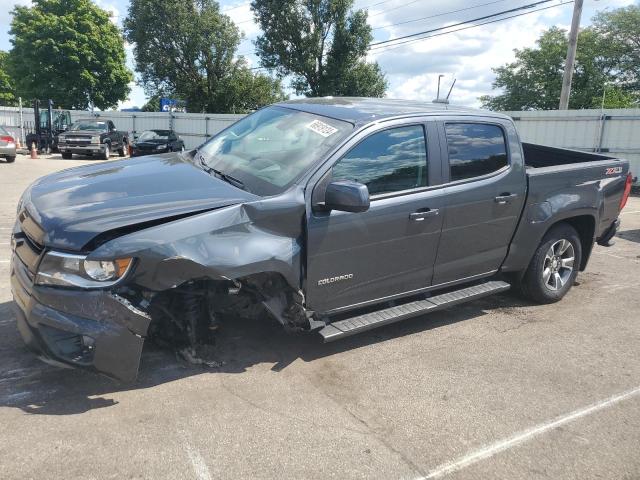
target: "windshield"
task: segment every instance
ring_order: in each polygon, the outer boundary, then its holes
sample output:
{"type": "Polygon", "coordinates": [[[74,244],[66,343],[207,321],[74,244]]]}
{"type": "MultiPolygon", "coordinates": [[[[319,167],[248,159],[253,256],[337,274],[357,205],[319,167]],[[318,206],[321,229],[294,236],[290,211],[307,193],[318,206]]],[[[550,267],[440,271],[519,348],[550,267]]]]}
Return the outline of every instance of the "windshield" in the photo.
{"type": "Polygon", "coordinates": [[[274,195],[282,192],[287,188],[313,164],[323,157],[354,127],[349,123],[281,107],[267,107],[243,119],[205,143],[198,151],[202,155],[205,166],[220,173],[234,178],[242,182],[247,190],[259,195],[274,195]]]}
{"type": "Polygon", "coordinates": [[[108,130],[106,122],[88,121],[80,121],[73,124],[70,129],[72,131],[78,131],[82,130],[89,131],[106,131],[108,130]]]}
{"type": "Polygon", "coordinates": [[[150,140],[164,140],[168,139],[170,132],[168,131],[156,130],[158,131],[146,131],[141,134],[137,139],[141,141],[150,140]]]}

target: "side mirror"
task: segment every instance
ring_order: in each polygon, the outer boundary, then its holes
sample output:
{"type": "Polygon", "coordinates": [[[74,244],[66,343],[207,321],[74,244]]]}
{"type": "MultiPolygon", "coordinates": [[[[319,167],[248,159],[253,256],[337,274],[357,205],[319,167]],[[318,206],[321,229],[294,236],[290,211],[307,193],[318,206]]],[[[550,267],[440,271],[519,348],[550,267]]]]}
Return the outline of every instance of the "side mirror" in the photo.
{"type": "Polygon", "coordinates": [[[61,129],[64,133],[65,132],[69,130],[69,125],[65,124],[64,123],[61,127],[61,129]]]}
{"type": "Polygon", "coordinates": [[[330,183],[327,187],[325,195],[325,200],[324,204],[326,209],[357,213],[358,212],[364,212],[368,210],[370,206],[370,202],[368,189],[366,185],[351,181],[336,181],[330,183]]]}

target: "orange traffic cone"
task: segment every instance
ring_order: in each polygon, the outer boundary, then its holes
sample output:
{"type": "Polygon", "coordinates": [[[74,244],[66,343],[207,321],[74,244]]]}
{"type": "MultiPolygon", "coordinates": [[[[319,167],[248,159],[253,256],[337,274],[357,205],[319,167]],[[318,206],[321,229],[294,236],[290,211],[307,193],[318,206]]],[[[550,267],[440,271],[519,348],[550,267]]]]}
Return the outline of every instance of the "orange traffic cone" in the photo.
{"type": "Polygon", "coordinates": [[[37,150],[35,146],[35,142],[32,142],[31,147],[30,154],[30,158],[33,159],[38,159],[38,157],[37,150]]]}

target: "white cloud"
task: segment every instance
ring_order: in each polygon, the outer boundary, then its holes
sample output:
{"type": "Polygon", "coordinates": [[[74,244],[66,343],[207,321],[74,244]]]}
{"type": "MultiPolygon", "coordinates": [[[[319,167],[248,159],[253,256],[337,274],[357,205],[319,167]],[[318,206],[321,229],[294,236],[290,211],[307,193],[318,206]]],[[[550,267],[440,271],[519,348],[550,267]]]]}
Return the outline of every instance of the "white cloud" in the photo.
{"type": "MultiPolygon", "coordinates": [[[[438,74],[446,74],[442,84],[445,92],[454,78],[458,79],[451,97],[453,103],[479,107],[478,97],[492,92],[491,84],[495,77],[491,69],[513,60],[515,48],[532,47],[542,31],[555,25],[567,29],[571,21],[572,5],[570,4],[491,24],[468,29],[391,49],[371,52],[370,58],[378,61],[387,75],[390,85],[388,97],[431,100],[436,96],[438,74]]],[[[392,38],[476,18],[527,3],[500,2],[481,8],[467,10],[422,21],[393,26],[388,25],[405,21],[439,14],[468,7],[468,2],[460,0],[432,2],[420,2],[384,13],[384,9],[399,2],[380,5],[380,10],[370,12],[370,22],[375,29],[376,41],[392,38]]],[[[632,4],[633,0],[586,1],[582,19],[582,26],[588,24],[595,11],[632,4]]]]}

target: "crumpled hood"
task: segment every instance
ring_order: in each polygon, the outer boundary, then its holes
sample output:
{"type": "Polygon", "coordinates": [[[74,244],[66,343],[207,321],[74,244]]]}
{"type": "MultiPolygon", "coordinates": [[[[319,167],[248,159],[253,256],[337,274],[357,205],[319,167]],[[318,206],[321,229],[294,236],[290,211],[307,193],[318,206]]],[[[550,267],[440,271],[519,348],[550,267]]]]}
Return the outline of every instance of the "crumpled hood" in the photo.
{"type": "Polygon", "coordinates": [[[106,162],[69,169],[41,178],[32,185],[23,196],[23,215],[30,217],[39,227],[35,233],[33,222],[27,222],[32,226],[28,233],[38,242],[51,247],[69,250],[80,250],[97,235],[117,229],[134,225],[223,207],[256,199],[257,197],[212,176],[178,154],[160,155],[106,162]]]}

